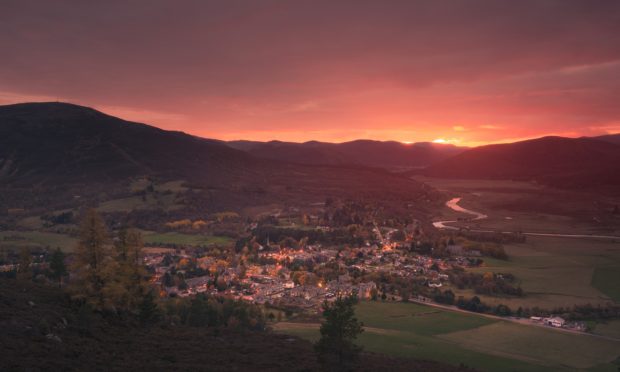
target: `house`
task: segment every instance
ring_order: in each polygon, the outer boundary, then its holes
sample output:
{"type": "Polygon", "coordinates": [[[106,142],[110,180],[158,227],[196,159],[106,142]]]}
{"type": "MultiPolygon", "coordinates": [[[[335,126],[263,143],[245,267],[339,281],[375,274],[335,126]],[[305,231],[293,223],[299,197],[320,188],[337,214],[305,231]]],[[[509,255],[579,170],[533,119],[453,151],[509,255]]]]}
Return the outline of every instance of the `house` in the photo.
{"type": "Polygon", "coordinates": [[[322,288],[305,285],[304,286],[300,286],[290,289],[289,296],[292,297],[298,297],[306,299],[304,300],[309,300],[313,298],[317,297],[325,293],[325,290],[322,288]]]}
{"type": "Polygon", "coordinates": [[[205,292],[208,288],[209,283],[212,277],[208,276],[199,276],[201,277],[197,277],[186,279],[186,281],[185,281],[189,288],[194,289],[198,292],[205,292]]]}
{"type": "Polygon", "coordinates": [[[463,247],[460,245],[448,245],[446,249],[447,251],[450,255],[459,256],[463,255],[463,247]]]}
{"type": "Polygon", "coordinates": [[[371,294],[374,289],[375,291],[377,287],[375,283],[371,281],[372,282],[361,283],[359,284],[358,289],[358,296],[363,299],[367,299],[371,297],[371,294]]]}
{"type": "Polygon", "coordinates": [[[294,288],[295,286],[294,282],[292,281],[285,281],[284,284],[284,288],[289,289],[294,288]]]}
{"type": "Polygon", "coordinates": [[[559,328],[563,327],[566,321],[563,318],[559,317],[553,317],[549,318],[545,318],[543,319],[543,323],[547,325],[559,328]]]}

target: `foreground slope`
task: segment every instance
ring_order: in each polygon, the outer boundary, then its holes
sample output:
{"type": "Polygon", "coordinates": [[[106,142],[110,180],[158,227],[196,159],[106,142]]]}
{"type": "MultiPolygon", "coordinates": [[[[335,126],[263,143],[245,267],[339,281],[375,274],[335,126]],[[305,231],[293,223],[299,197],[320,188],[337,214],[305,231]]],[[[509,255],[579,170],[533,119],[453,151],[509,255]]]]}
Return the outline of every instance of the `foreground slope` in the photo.
{"type": "MultiPolygon", "coordinates": [[[[0,360],[0,371],[47,371],[52,370],[75,371],[131,371],[138,370],[161,371],[314,371],[319,369],[310,343],[299,338],[266,332],[237,331],[196,327],[155,325],[151,326],[138,326],[129,321],[105,319],[95,315],[86,316],[74,308],[67,297],[57,289],[0,278],[0,346],[2,353],[0,360]]],[[[363,354],[358,370],[373,371],[385,368],[396,371],[458,371],[459,369],[433,362],[400,359],[374,354],[363,354]]]]}
{"type": "Polygon", "coordinates": [[[620,146],[596,139],[586,138],[545,137],[537,139],[507,144],[488,145],[472,149],[426,168],[426,174],[433,177],[479,179],[505,179],[533,181],[552,186],[566,188],[605,188],[612,189],[620,185],[620,146]]]}

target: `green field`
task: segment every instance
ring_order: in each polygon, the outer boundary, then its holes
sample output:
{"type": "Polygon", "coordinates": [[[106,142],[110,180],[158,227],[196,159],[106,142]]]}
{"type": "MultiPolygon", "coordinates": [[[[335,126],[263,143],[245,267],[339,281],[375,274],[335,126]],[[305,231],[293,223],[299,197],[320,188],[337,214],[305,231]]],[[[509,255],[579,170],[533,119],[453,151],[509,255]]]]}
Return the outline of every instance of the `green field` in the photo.
{"type": "Polygon", "coordinates": [[[615,302],[620,303],[620,264],[613,266],[606,266],[596,267],[592,279],[592,286],[593,286],[614,300],[615,302]]]}
{"type": "Polygon", "coordinates": [[[605,323],[598,323],[594,324],[594,328],[592,332],[599,335],[620,339],[620,320],[612,320],[614,321],[609,321],[605,323]]]}
{"type": "MultiPolygon", "coordinates": [[[[490,371],[525,371],[570,370],[588,368],[595,368],[602,371],[614,371],[616,367],[610,363],[620,355],[620,342],[583,335],[574,335],[554,330],[522,325],[486,318],[478,315],[453,312],[416,304],[372,302],[361,302],[356,309],[357,316],[364,322],[366,329],[359,339],[359,343],[369,351],[398,356],[441,361],[456,365],[463,363],[468,366],[490,371]]],[[[296,335],[313,340],[318,337],[318,325],[287,323],[278,323],[275,328],[277,331],[296,335]]]]}
{"type": "Polygon", "coordinates": [[[30,231],[26,232],[20,231],[4,231],[0,233],[0,248],[5,249],[18,249],[24,246],[34,248],[32,247],[40,248],[49,247],[53,248],[60,247],[63,251],[68,252],[72,251],[77,244],[77,239],[63,234],[47,232],[30,231]]]}
{"type": "Polygon", "coordinates": [[[133,210],[137,210],[144,209],[142,210],[154,209],[173,210],[182,208],[183,206],[175,203],[176,196],[173,194],[160,194],[156,195],[146,195],[144,201],[141,196],[133,196],[125,198],[111,200],[101,203],[97,208],[98,211],[106,213],[113,212],[129,212],[133,210]]]}
{"type": "Polygon", "coordinates": [[[227,237],[205,235],[201,234],[186,234],[174,232],[164,233],[158,233],[150,231],[142,231],[144,243],[153,244],[175,244],[193,246],[207,245],[211,244],[226,245],[231,244],[233,240],[227,237]]]}
{"type": "MultiPolygon", "coordinates": [[[[49,247],[54,248],[59,247],[66,252],[71,252],[77,245],[77,239],[67,235],[48,232],[28,231],[29,232],[17,231],[4,231],[0,233],[0,249],[4,250],[9,249],[18,250],[22,247],[40,248],[49,247]]],[[[223,246],[231,244],[233,240],[227,237],[213,236],[198,234],[185,234],[173,232],[167,233],[158,233],[150,231],[142,231],[144,243],[160,244],[175,244],[193,246],[216,244],[223,246]]]]}
{"type": "MultiPolygon", "coordinates": [[[[155,184],[153,188],[155,193],[147,193],[143,196],[137,195],[117,199],[109,200],[100,204],[96,209],[101,212],[128,212],[138,209],[154,209],[173,210],[182,208],[183,206],[176,203],[176,193],[188,190],[183,185],[185,181],[179,180],[177,181],[171,181],[160,184],[155,184]]],[[[143,191],[151,182],[142,178],[132,182],[129,188],[133,192],[143,191]]]]}
{"type": "Polygon", "coordinates": [[[448,340],[469,349],[490,354],[508,357],[534,364],[546,366],[554,369],[559,367],[584,369],[611,362],[620,356],[620,341],[615,341],[584,335],[576,335],[545,329],[541,327],[525,326],[503,321],[471,330],[462,331],[441,335],[442,339],[448,340]]]}
{"type": "MultiPolygon", "coordinates": [[[[604,304],[612,300],[619,301],[620,289],[620,244],[602,240],[540,237],[528,237],[525,244],[511,244],[504,246],[509,257],[508,261],[485,259],[485,265],[471,270],[478,272],[506,272],[514,274],[527,295],[521,298],[502,298],[486,296],[480,296],[484,302],[492,304],[504,303],[512,308],[538,306],[544,308],[554,308],[560,306],[571,306],[575,304],[604,304]]],[[[458,295],[473,296],[474,291],[453,289],[458,295]]]]}

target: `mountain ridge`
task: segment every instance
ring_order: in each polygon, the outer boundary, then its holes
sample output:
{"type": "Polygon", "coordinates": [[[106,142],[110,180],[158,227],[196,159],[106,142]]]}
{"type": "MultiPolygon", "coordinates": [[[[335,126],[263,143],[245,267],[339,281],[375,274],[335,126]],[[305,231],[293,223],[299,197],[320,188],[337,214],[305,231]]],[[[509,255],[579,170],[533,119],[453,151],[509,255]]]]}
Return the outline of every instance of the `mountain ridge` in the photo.
{"type": "Polygon", "coordinates": [[[351,141],[339,143],[312,141],[298,143],[294,142],[272,141],[265,142],[253,141],[231,141],[227,142],[231,147],[239,149],[259,158],[272,159],[286,159],[291,162],[302,164],[309,164],[354,165],[387,168],[395,168],[402,167],[417,168],[424,167],[464,151],[464,148],[451,145],[422,142],[407,144],[395,141],[378,141],[366,139],[360,139],[351,141]]]}
{"type": "Polygon", "coordinates": [[[0,174],[5,180],[18,178],[35,179],[39,176],[53,172],[69,180],[90,177],[114,179],[125,177],[131,174],[156,172],[173,175],[182,167],[195,167],[201,162],[208,168],[252,165],[256,161],[244,153],[230,148],[216,141],[200,138],[176,131],[168,131],[140,123],[125,121],[90,108],[67,103],[46,102],[0,106],[0,168],[4,170],[0,174]],[[181,160],[181,149],[186,153],[193,152],[194,156],[186,156],[181,160]],[[166,147],[176,150],[166,152],[166,147]]]}
{"type": "Polygon", "coordinates": [[[533,181],[550,186],[565,188],[594,187],[613,187],[620,184],[620,146],[594,138],[569,138],[552,136],[506,144],[487,145],[471,149],[429,167],[423,172],[429,176],[448,178],[491,179],[505,179],[533,181]]]}

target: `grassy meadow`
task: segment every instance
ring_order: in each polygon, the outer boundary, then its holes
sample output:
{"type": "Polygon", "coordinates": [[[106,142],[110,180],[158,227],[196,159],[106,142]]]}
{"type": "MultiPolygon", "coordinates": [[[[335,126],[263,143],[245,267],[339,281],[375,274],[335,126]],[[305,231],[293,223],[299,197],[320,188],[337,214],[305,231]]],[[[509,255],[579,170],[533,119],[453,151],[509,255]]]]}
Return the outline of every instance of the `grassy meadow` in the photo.
{"type": "Polygon", "coordinates": [[[592,333],[608,337],[616,338],[620,339],[620,320],[612,320],[614,321],[609,321],[605,323],[597,323],[592,325],[593,329],[592,328],[592,333]]]}
{"type": "Polygon", "coordinates": [[[223,245],[227,245],[233,242],[232,238],[227,237],[198,234],[186,234],[174,232],[160,233],[149,231],[142,231],[144,243],[153,244],[174,244],[190,246],[198,246],[214,244],[223,245]]]}
{"type": "Polygon", "coordinates": [[[133,210],[138,210],[142,209],[146,210],[151,209],[173,210],[182,208],[183,206],[175,202],[176,197],[174,193],[168,194],[145,195],[144,199],[140,196],[132,196],[124,198],[110,200],[102,203],[97,208],[97,210],[104,213],[115,212],[129,212],[133,210]]]}
{"type": "MultiPolygon", "coordinates": [[[[612,301],[620,302],[620,244],[604,240],[564,238],[536,237],[527,236],[527,243],[506,245],[505,250],[510,258],[506,261],[485,258],[484,266],[470,270],[478,272],[497,272],[511,273],[516,276],[517,282],[527,294],[521,298],[502,298],[487,296],[479,296],[486,302],[493,304],[503,303],[514,309],[520,307],[534,307],[552,308],[560,306],[571,306],[575,304],[602,304],[612,301]]],[[[473,290],[463,290],[453,289],[459,295],[474,296],[473,290]]]]}
{"type": "MultiPolygon", "coordinates": [[[[617,367],[612,363],[620,354],[620,342],[591,336],[570,334],[555,330],[522,325],[471,314],[442,310],[418,304],[385,302],[360,302],[356,308],[357,317],[364,322],[365,331],[357,340],[367,350],[396,356],[443,361],[455,365],[464,364],[481,370],[494,371],[545,371],[549,370],[568,371],[578,369],[594,369],[602,371],[615,371],[617,367]]],[[[279,323],[274,326],[276,331],[299,336],[312,340],[318,339],[318,324],[298,323],[279,323]]]]}
{"type": "Polygon", "coordinates": [[[611,264],[604,266],[598,266],[594,269],[594,273],[592,279],[592,286],[604,293],[618,303],[620,303],[620,261],[616,261],[615,265],[611,264]]]}
{"type": "Polygon", "coordinates": [[[0,234],[0,249],[4,250],[8,249],[15,250],[25,246],[31,248],[42,248],[49,247],[53,248],[60,247],[63,251],[68,252],[72,251],[77,244],[77,239],[68,235],[49,232],[31,231],[2,231],[0,234]]]}

